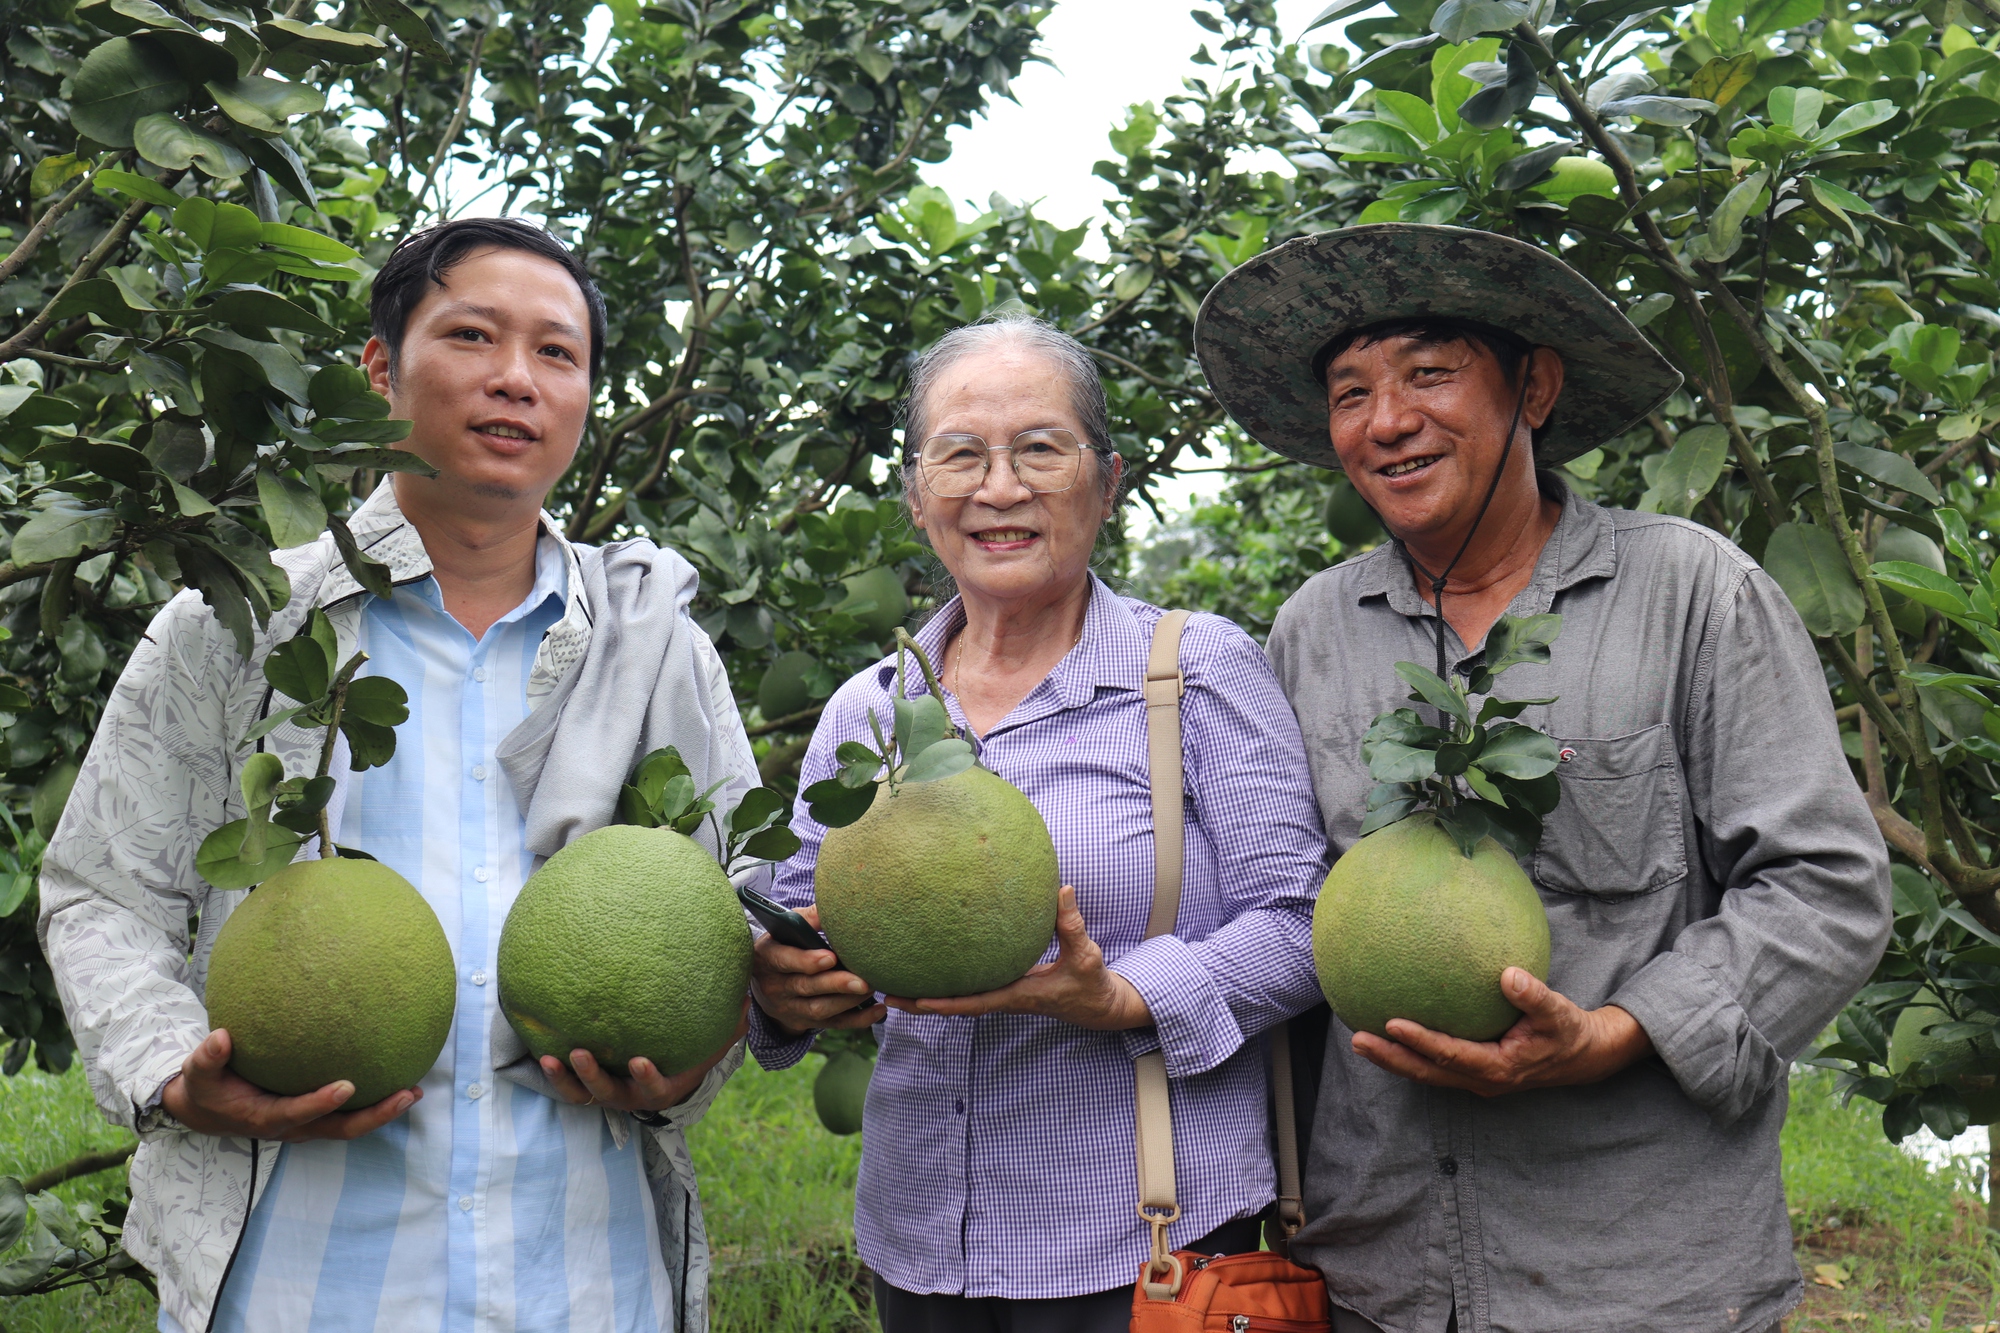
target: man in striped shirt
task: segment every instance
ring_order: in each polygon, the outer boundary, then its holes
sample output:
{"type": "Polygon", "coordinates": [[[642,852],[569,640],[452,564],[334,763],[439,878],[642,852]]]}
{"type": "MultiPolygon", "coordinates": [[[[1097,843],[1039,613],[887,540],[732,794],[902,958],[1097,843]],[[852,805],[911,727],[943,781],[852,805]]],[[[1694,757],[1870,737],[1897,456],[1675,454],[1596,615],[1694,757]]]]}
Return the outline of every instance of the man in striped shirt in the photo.
{"type": "MultiPolygon", "coordinates": [[[[356,543],[390,570],[392,598],[364,592],[330,538],[280,554],[294,593],[245,660],[197,597],[184,592],[162,612],[120,682],[46,862],[44,936],[100,1106],[141,1133],[127,1246],[161,1277],[161,1329],[179,1333],[277,1330],[590,1330],[653,1333],[703,1325],[706,1249],[683,1133],[742,1059],[739,1044],[675,1078],[638,1059],[626,1071],[601,1070],[583,1053],[536,1068],[498,1016],[494,957],[507,908],[540,856],[613,817],[618,784],[645,749],[676,743],[703,781],[755,786],[755,765],[715,649],[685,613],[697,580],[685,560],[640,541],[596,551],[570,545],[540,506],[580,441],[605,335],[604,305],[577,257],[544,231],[507,221],[466,219],[406,239],[377,277],[365,367],[437,475],[396,474],[351,517],[356,543]],[[411,880],[436,912],[454,949],[458,986],[454,1030],[422,1083],[359,1111],[337,1111],[353,1090],[345,1081],[298,1098],[269,1095],[230,1071],[228,1033],[209,1031],[199,998],[214,933],[240,896],[209,889],[192,868],[200,837],[224,820],[250,726],[277,707],[262,684],[261,660],[317,606],[335,623],[343,658],[358,648],[411,698],[393,760],[361,775],[338,762],[337,841],[367,850],[411,880]]],[[[264,743],[284,757],[316,742],[281,725],[264,743]]]]}

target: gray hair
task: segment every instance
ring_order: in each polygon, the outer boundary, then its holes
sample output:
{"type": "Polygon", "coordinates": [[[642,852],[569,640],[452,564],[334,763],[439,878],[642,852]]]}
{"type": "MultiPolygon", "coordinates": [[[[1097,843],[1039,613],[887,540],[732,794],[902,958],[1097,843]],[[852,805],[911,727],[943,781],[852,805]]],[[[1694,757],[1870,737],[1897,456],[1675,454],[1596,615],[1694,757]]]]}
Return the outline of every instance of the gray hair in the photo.
{"type": "Polygon", "coordinates": [[[1016,347],[1039,355],[1052,363],[1067,382],[1071,407],[1082,429],[1085,447],[1096,455],[1099,476],[1107,498],[1111,498],[1116,484],[1112,469],[1116,451],[1112,443],[1107,399],[1100,374],[1088,349],[1071,335],[1045,321],[1017,308],[993,314],[977,322],[951,330],[914,358],[901,410],[904,444],[900,472],[906,495],[916,484],[916,448],[928,435],[928,401],[940,378],[953,366],[973,355],[1002,346],[1016,347]]]}

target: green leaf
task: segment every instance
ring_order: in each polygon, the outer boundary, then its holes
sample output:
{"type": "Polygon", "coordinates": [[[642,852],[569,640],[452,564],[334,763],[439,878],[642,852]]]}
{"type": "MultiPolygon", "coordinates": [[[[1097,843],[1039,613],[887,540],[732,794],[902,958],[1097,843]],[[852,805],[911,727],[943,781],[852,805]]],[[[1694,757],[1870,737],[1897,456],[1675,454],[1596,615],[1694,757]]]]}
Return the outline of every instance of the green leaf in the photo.
{"type": "Polygon", "coordinates": [[[133,148],[135,126],[141,117],[178,108],[188,99],[191,90],[167,52],[143,38],[117,37],[90,50],[71,80],[70,119],[76,131],[110,147],[133,148]]]}
{"type": "Polygon", "coordinates": [[[265,717],[248,731],[243,738],[243,744],[252,744],[280,726],[294,721],[311,711],[308,706],[302,705],[280,710],[265,717]]]}
{"type": "Polygon", "coordinates": [[[28,1205],[21,1182],[12,1176],[0,1176],[0,1252],[10,1249],[25,1234],[28,1218],[28,1205]]]}
{"type": "Polygon", "coordinates": [[[208,302],[203,311],[227,323],[241,327],[290,329],[330,339],[340,337],[340,331],[315,314],[275,293],[259,287],[233,284],[208,302]]]}
{"type": "Polygon", "coordinates": [[[372,20],[388,27],[392,33],[415,52],[436,59],[449,59],[449,52],[436,38],[423,18],[401,0],[358,0],[358,8],[372,20]]]}
{"type": "Polygon", "coordinates": [[[1690,96],[1720,105],[1727,103],[1753,79],[1758,62],[1758,56],[1753,50],[1731,57],[1718,56],[1710,59],[1696,72],[1689,85],[1690,96]]]}
{"type": "Polygon", "coordinates": [[[1558,746],[1552,738],[1532,728],[1516,724],[1508,724],[1490,729],[1485,747],[1472,763],[1487,774],[1520,779],[1534,779],[1553,772],[1560,761],[1558,746]]]}
{"type": "Polygon", "coordinates": [[[1603,117],[1629,116],[1667,126],[1684,127],[1693,124],[1703,116],[1713,114],[1720,109],[1707,99],[1667,96],[1651,93],[1644,93],[1605,103],[1599,110],[1603,117]]]}
{"type": "Polygon", "coordinates": [[[339,731],[347,738],[350,750],[350,770],[358,773],[385,764],[393,756],[395,749],[395,733],[391,728],[366,721],[343,713],[339,731]]]}
{"type": "Polygon", "coordinates": [[[1344,16],[1371,8],[1380,0],[1337,0],[1328,5],[1301,30],[1299,36],[1302,37],[1344,16]]]}
{"type": "Polygon", "coordinates": [[[1790,521],[1774,530],[1765,548],[1764,568],[1785,592],[1811,633],[1821,637],[1849,634],[1860,625],[1866,610],[1860,589],[1835,537],[1820,527],[1790,521]]]}
{"type": "Polygon", "coordinates": [[[144,176],[122,170],[107,168],[99,171],[94,181],[98,188],[115,189],[131,196],[174,209],[185,200],[158,182],[144,176]]]}
{"type": "Polygon", "coordinates": [[[850,787],[835,778],[812,784],[802,794],[809,803],[809,811],[814,821],[828,828],[846,827],[865,816],[882,784],[870,782],[858,787],[850,787]]]}
{"type": "Polygon", "coordinates": [[[146,160],[164,168],[179,169],[196,166],[213,178],[232,178],[240,176],[251,166],[247,156],[230,143],[163,112],[140,117],[133,127],[133,137],[137,150],[146,160]]]}
{"type": "Polygon", "coordinates": [[[275,545],[281,549],[303,546],[316,540],[326,527],[327,514],[318,492],[305,482],[273,472],[260,470],[257,475],[258,496],[275,545]]]}
{"type": "Polygon", "coordinates": [[[1920,604],[1964,620],[1982,620],[1992,624],[1992,617],[1980,617],[1963,589],[1953,580],[1924,566],[1905,561],[1884,561],[1872,565],[1871,569],[1880,584],[1920,604]]]}
{"type": "Polygon", "coordinates": [[[947,738],[933,743],[915,756],[906,767],[900,778],[903,783],[916,784],[930,782],[953,776],[973,767],[974,755],[971,744],[960,738],[947,738]]]}
{"type": "Polygon", "coordinates": [[[1707,424],[1688,428],[1680,434],[1655,475],[1654,489],[1659,494],[1659,512],[1685,518],[1718,480],[1729,459],[1729,435],[1720,425],[1707,424]]]}
{"type": "MultiPolygon", "coordinates": [[[[359,253],[329,236],[303,228],[280,223],[264,223],[261,228],[263,243],[306,258],[332,264],[344,264],[361,257],[359,253]]],[[[340,367],[362,374],[362,390],[367,388],[366,375],[354,367],[340,367]]],[[[359,413],[329,412],[334,415],[363,415],[359,413]]],[[[378,415],[386,415],[386,409],[378,415]]]]}
{"type": "Polygon", "coordinates": [[[1924,1089],[1917,1097],[1916,1110],[1923,1123],[1939,1138],[1948,1141],[1965,1132],[1970,1122],[1970,1114],[1960,1094],[1949,1085],[1939,1084],[1924,1089]]]}
{"type": "Polygon", "coordinates": [[[799,835],[786,825],[781,824],[763,830],[749,838],[740,849],[741,853],[752,858],[776,863],[788,860],[803,846],[799,835]]]}
{"type": "Polygon", "coordinates": [[[283,762],[276,755],[268,752],[257,752],[247,759],[239,775],[239,784],[247,813],[244,832],[237,855],[244,864],[261,864],[266,854],[270,810],[279,786],[284,780],[283,762]]]}
{"type": "Polygon", "coordinates": [[[227,81],[212,81],[204,85],[224,114],[239,126],[254,133],[275,136],[282,134],[288,121],[294,116],[317,113],[325,108],[325,97],[320,91],[307,85],[259,76],[253,76],[227,81]]]}
{"type": "Polygon", "coordinates": [[[1529,6],[1521,0],[1444,0],[1432,16],[1430,30],[1453,44],[1463,43],[1483,33],[1509,31],[1526,17],[1529,6]]]}
{"type": "Polygon", "coordinates": [[[403,419],[364,421],[340,421],[321,419],[313,423],[312,432],[314,436],[329,443],[395,443],[407,439],[413,428],[413,422],[403,419]]]}
{"type": "Polygon", "coordinates": [[[1505,700],[1495,697],[1488,697],[1484,702],[1475,720],[1476,724],[1483,725],[1495,719],[1516,719],[1527,707],[1548,705],[1557,701],[1555,697],[1513,700],[1505,700]]]}
{"type": "Polygon", "coordinates": [[[1525,617],[1501,616],[1489,630],[1483,652],[1482,683],[1474,686],[1473,693],[1489,693],[1492,680],[1514,666],[1524,664],[1544,664],[1551,660],[1553,642],[1560,636],[1562,617],[1559,613],[1543,613],[1525,617]]]}
{"type": "Polygon", "coordinates": [[[380,58],[388,49],[385,43],[371,35],[344,31],[320,24],[307,24],[285,17],[257,24],[257,34],[274,53],[281,53],[312,61],[340,64],[369,64],[380,58]]]}
{"type": "Polygon", "coordinates": [[[767,787],[758,787],[746,792],[734,811],[729,816],[728,825],[730,832],[740,837],[760,831],[788,814],[791,802],[780,793],[767,787]]]}
{"type": "Polygon", "coordinates": [[[1900,110],[1893,101],[1886,98],[1848,105],[1811,139],[1811,144],[1817,149],[1827,148],[1847,137],[1892,119],[1900,110]]]}
{"type": "Polygon", "coordinates": [[[949,715],[942,702],[934,696],[926,695],[905,702],[910,704],[910,726],[906,734],[898,740],[904,756],[912,760],[926,751],[932,746],[951,735],[953,728],[949,715]]]}
{"type": "Polygon", "coordinates": [[[1325,138],[1325,144],[1329,149],[1359,161],[1414,162],[1422,157],[1422,148],[1412,136],[1403,130],[1380,120],[1359,120],[1341,127],[1325,138]]]}
{"type": "Polygon", "coordinates": [[[1529,108],[1539,88],[1539,76],[1525,44],[1509,41],[1506,78],[1486,86],[1466,99],[1458,108],[1458,115],[1464,123],[1481,130],[1494,129],[1529,108]]]}
{"type": "Polygon", "coordinates": [[[255,862],[245,862],[239,856],[249,821],[235,819],[205,837],[196,855],[196,871],[213,886],[227,890],[251,888],[276,874],[294,859],[305,837],[290,831],[267,833],[264,857],[255,862]]]}
{"type": "Polygon", "coordinates": [[[1494,176],[1494,188],[1501,190],[1523,189],[1533,185],[1551,172],[1555,164],[1564,158],[1574,144],[1566,139],[1532,149],[1510,158],[1499,167],[1494,176]]]}
{"type": "Polygon", "coordinates": [[[1834,444],[1835,457],[1842,463],[1886,486],[1909,493],[1932,504],[1942,504],[1943,497],[1932,482],[1905,456],[1885,450],[1839,441],[1834,444]]]}
{"type": "Polygon", "coordinates": [[[1462,721],[1470,721],[1470,711],[1466,700],[1454,689],[1430,670],[1412,662],[1397,662],[1393,668],[1398,677],[1415,690],[1423,701],[1462,721]]]}
{"type": "Polygon", "coordinates": [[[263,670],[266,679],[282,696],[310,706],[326,696],[336,669],[330,656],[308,632],[303,632],[273,649],[266,659],[263,670]]]}
{"type": "Polygon", "coordinates": [[[1373,746],[1368,759],[1369,774],[1379,783],[1407,783],[1420,782],[1432,776],[1436,770],[1436,753],[1434,749],[1413,747],[1398,741],[1380,741],[1373,746]]]}
{"type": "Polygon", "coordinates": [[[115,538],[117,522],[108,510],[90,506],[79,500],[64,496],[29,519],[14,535],[10,558],[15,565],[41,564],[66,559],[86,550],[108,547],[115,538]]]}
{"type": "Polygon", "coordinates": [[[278,185],[310,208],[319,208],[318,196],[309,179],[305,165],[296,152],[283,138],[268,138],[238,131],[234,138],[254,164],[265,172],[278,185]]]}
{"type": "Polygon", "coordinates": [[[51,154],[35,164],[30,179],[30,197],[37,200],[47,197],[66,185],[69,180],[88,171],[89,164],[79,160],[74,153],[51,154]]]}
{"type": "Polygon", "coordinates": [[[1384,804],[1369,811],[1356,835],[1362,837],[1405,819],[1422,808],[1421,801],[1415,797],[1405,797],[1384,804]]]}
{"type": "Polygon", "coordinates": [[[215,250],[253,250],[261,243],[262,224],[253,211],[234,204],[220,203],[198,196],[182,200],[175,209],[174,226],[204,252],[215,250]]]}
{"type": "Polygon", "coordinates": [[[391,728],[401,725],[409,716],[407,691],[396,681],[386,676],[365,676],[350,680],[344,700],[343,718],[351,717],[374,725],[391,728]]]}
{"type": "Polygon", "coordinates": [[[1820,16],[1824,0],[1745,0],[1742,12],[1745,40],[1751,40],[1771,33],[1783,31],[1805,24],[1820,16]]]}
{"type": "Polygon", "coordinates": [[[1731,258],[1741,246],[1744,226],[1749,217],[1760,211],[1767,201],[1765,189],[1770,173],[1760,169],[1748,175],[1726,194],[1710,216],[1708,230],[1698,238],[1691,238],[1688,243],[1699,258],[1715,264],[1731,258]]]}
{"type": "Polygon", "coordinates": [[[2000,102],[1984,96],[1966,95],[1947,99],[1933,106],[1921,116],[1921,122],[1925,125],[1945,129],[1979,129],[1989,127],[2000,121],[2000,102]]]}

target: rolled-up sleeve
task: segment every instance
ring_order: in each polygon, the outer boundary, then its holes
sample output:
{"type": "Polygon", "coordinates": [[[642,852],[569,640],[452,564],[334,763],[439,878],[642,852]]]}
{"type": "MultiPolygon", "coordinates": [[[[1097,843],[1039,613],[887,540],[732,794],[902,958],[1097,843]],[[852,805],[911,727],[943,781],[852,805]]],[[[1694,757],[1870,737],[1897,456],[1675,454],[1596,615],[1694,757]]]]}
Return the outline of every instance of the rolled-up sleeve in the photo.
{"type": "Polygon", "coordinates": [[[1709,874],[1723,890],[1717,912],[1682,929],[1672,946],[1626,979],[1609,1000],[1634,1015],[1685,1092],[1724,1125],[1740,1117],[1775,1086],[1787,1067],[1863,984],[1883,952],[1891,920],[1887,851],[1844,757],[1818,657],[1794,609],[1766,574],[1750,569],[1732,597],[1719,600],[1689,702],[1683,760],[1709,874]]]}
{"type": "Polygon", "coordinates": [[[1189,1077],[1215,1068],[1253,1037],[1321,999],[1311,959],[1311,915],[1326,868],[1326,843],[1298,724],[1261,648],[1236,625],[1215,616],[1192,617],[1183,641],[1183,750],[1190,807],[1187,839],[1206,839],[1214,853],[1228,919],[1205,938],[1189,942],[1175,935],[1156,936],[1123,954],[1111,966],[1146,999],[1156,1026],[1124,1034],[1129,1054],[1163,1050],[1170,1077],[1189,1077]]]}

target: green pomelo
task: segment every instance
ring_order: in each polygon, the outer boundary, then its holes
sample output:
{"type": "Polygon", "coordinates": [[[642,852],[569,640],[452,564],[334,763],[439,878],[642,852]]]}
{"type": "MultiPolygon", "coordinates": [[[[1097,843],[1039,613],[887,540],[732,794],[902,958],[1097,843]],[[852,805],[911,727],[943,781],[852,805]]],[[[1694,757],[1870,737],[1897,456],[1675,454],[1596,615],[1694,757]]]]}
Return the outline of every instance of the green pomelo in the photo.
{"type": "Polygon", "coordinates": [[[1040,958],[1053,938],[1060,884],[1055,848],[1041,815],[1019,790],[986,769],[975,767],[943,780],[880,789],[867,813],[853,824],[828,831],[815,867],[815,893],[824,932],[845,966],[885,993],[910,999],[980,994],[1016,981],[1040,958]]]}
{"type": "Polygon", "coordinates": [[[890,566],[880,566],[841,581],[847,595],[832,608],[835,613],[846,612],[854,615],[876,639],[885,638],[904,622],[909,612],[909,598],[899,575],[890,566]],[[862,603],[872,603],[871,607],[862,610],[862,603]]]}
{"type": "Polygon", "coordinates": [[[759,708],[767,721],[789,716],[809,708],[813,701],[809,685],[817,664],[811,654],[793,650],[779,656],[766,671],[759,685],[758,696],[759,708]]]}
{"type": "Polygon", "coordinates": [[[867,1089],[873,1068],[873,1062],[857,1053],[842,1051],[829,1056],[814,1083],[813,1094],[815,1108],[824,1127],[836,1135],[849,1135],[861,1131],[867,1089]]]}
{"type": "MultiPolygon", "coordinates": [[[[1899,1016],[1891,1036],[1890,1071],[1899,1075],[1911,1065],[1933,1057],[1948,1061],[1964,1061],[1973,1058],[1971,1043],[1964,1041],[1944,1041],[1921,1030],[1953,1021],[1949,1013],[1936,1005],[1936,997],[1931,991],[1923,991],[1899,1016]]],[[[2000,1087],[1991,1082],[1989,1074],[1971,1074],[1958,1076],[1956,1086],[1969,1111],[1971,1124],[1992,1124],[2000,1121],[2000,1087]],[[1972,1083],[1973,1078],[1985,1086],[1972,1083]]]]}
{"type": "Polygon", "coordinates": [[[1417,814],[1368,835],[1337,861],[1318,896],[1313,923],[1313,953],[1322,988],[1334,1010],[1351,1029],[1386,1036],[1386,1022],[1397,1017],[1467,1040],[1493,1040],[1506,1031],[1520,1015],[1500,989],[1503,970],[1516,965],[1545,980],[1551,954],[1547,917],[1533,884],[1511,855],[1489,837],[1467,858],[1431,815],[1417,814]]]}
{"type": "Polygon", "coordinates": [[[1343,477],[1335,481],[1325,503],[1323,517],[1328,533],[1344,547],[1369,545],[1381,542],[1385,534],[1378,517],[1352,484],[1343,477]]]}
{"type": "Polygon", "coordinates": [[[532,1053],[568,1062],[573,1049],[587,1049],[603,1068],[624,1077],[631,1059],[643,1056],[668,1075],[681,1073],[717,1053],[733,1036],[748,988],[752,938],[730,882],[714,859],[691,839],[670,830],[615,824],[582,836],[559,851],[523,885],[502,929],[497,958],[500,1005],[532,1053]]]}
{"type": "Polygon", "coordinates": [[[30,805],[32,826],[47,840],[53,837],[79,772],[79,764],[73,760],[62,760],[50,768],[34,788],[30,805]]]}
{"type": "Polygon", "coordinates": [[[410,883],[381,862],[352,858],[295,861],[251,892],[225,921],[213,947],[205,996],[211,1028],[227,1028],[233,1044],[232,1067],[247,1080],[273,1093],[299,1096],[346,1078],[356,1089],[346,1108],[363,1107],[419,1082],[435,1063],[449,1035],[455,1007],[455,965],[449,942],[434,912],[410,883]]]}

